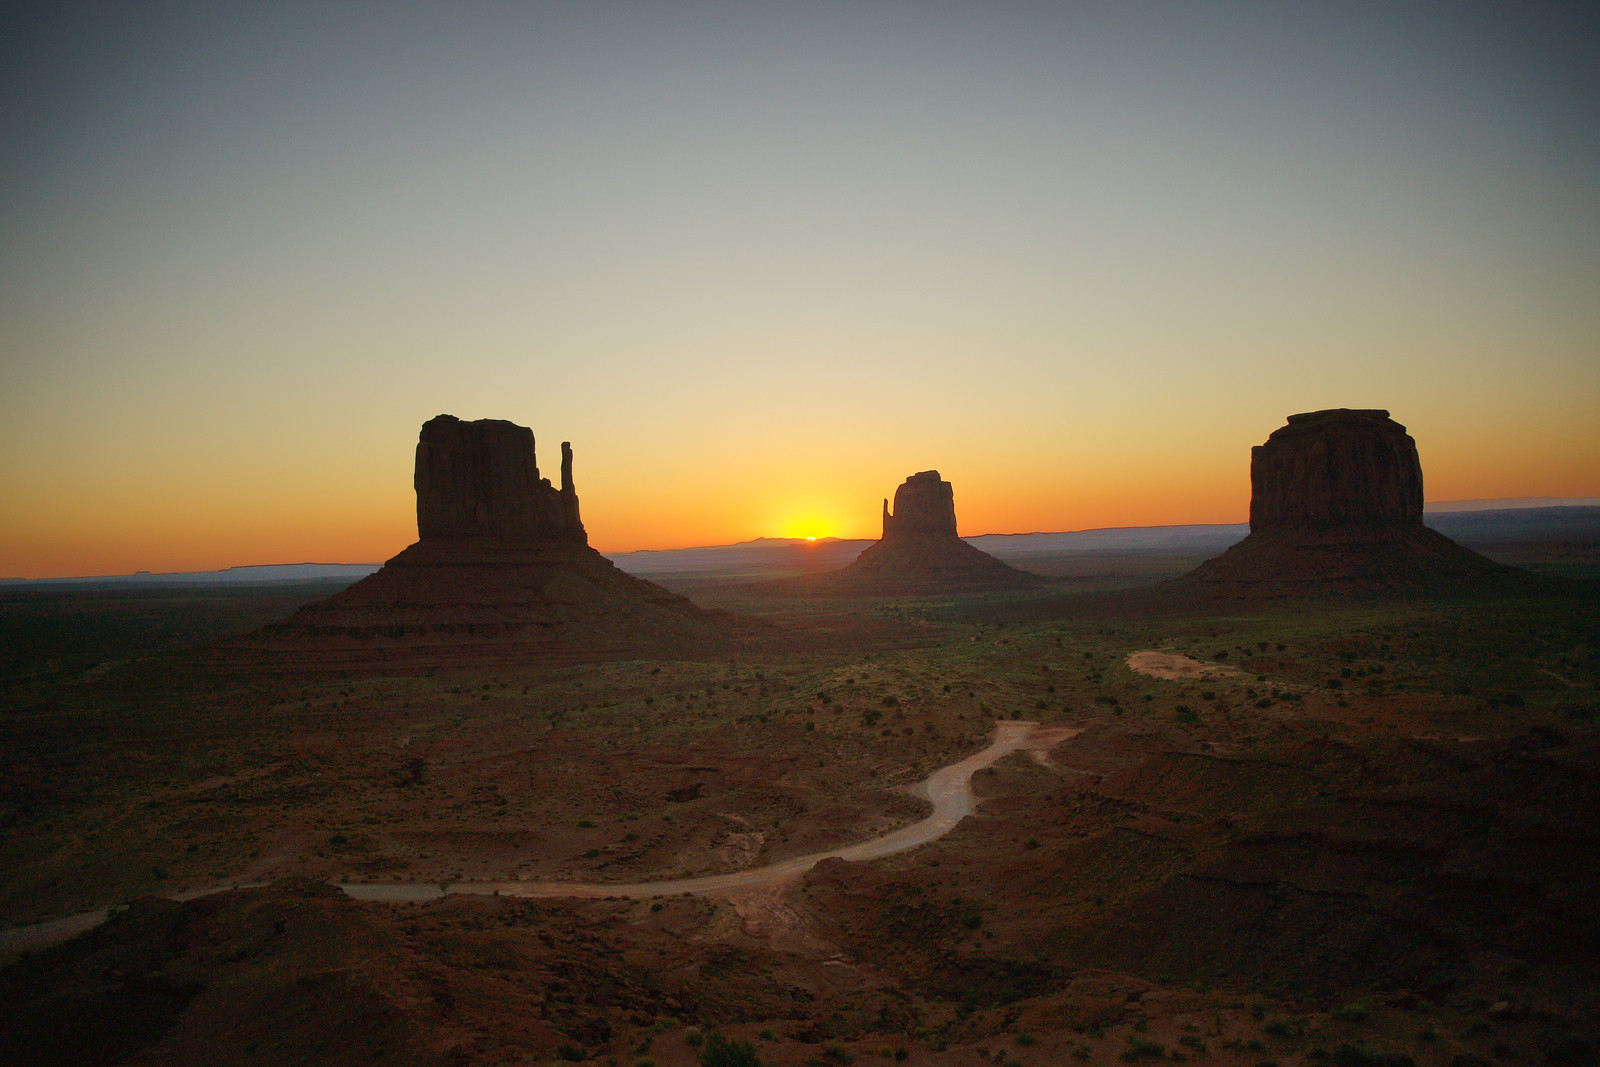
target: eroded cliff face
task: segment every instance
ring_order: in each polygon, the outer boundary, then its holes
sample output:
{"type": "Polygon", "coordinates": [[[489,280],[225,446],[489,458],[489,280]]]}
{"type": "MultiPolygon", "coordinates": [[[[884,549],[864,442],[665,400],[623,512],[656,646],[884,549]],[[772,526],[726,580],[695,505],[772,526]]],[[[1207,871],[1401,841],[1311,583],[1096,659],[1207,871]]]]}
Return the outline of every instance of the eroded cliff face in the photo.
{"type": "Polygon", "coordinates": [[[892,513],[887,499],[883,504],[883,539],[866,549],[851,565],[835,572],[780,583],[779,588],[801,595],[923,595],[1025,588],[1038,584],[1039,577],[1010,567],[958,537],[952,486],[931,469],[908,477],[895,492],[892,513]]]}
{"type": "Polygon", "coordinates": [[[746,624],[702,609],[685,598],[623,572],[587,544],[572,475],[571,445],[563,442],[560,489],[539,475],[531,430],[504,420],[465,421],[443,414],[423,425],[416,450],[415,476],[419,540],[386,562],[380,570],[331,598],[302,608],[289,620],[266,628],[263,637],[295,662],[333,665],[482,663],[499,657],[509,662],[571,661],[640,656],[692,656],[733,647],[746,624]]]}
{"type": "Polygon", "coordinates": [[[908,537],[957,538],[957,532],[952,485],[942,479],[936,469],[913,474],[897,488],[891,513],[888,499],[884,500],[882,540],[887,541],[908,537]]]}
{"type": "Polygon", "coordinates": [[[1251,453],[1251,535],[1171,584],[1175,588],[1203,588],[1216,595],[1257,600],[1285,597],[1383,597],[1465,592],[1508,587],[1526,576],[1475,554],[1423,525],[1423,480],[1416,442],[1384,409],[1332,409],[1294,415],[1251,453]]]}
{"type": "Polygon", "coordinates": [[[1252,532],[1289,528],[1326,529],[1345,527],[1422,529],[1423,475],[1414,439],[1382,409],[1333,409],[1288,416],[1288,424],[1272,433],[1264,444],[1252,448],[1250,521],[1252,532]]]}
{"type": "Polygon", "coordinates": [[[478,538],[506,541],[554,540],[587,543],[572,477],[572,453],[569,443],[562,443],[561,488],[540,477],[532,430],[504,420],[487,419],[468,422],[442,414],[423,425],[416,450],[415,479],[419,540],[478,538]]]}

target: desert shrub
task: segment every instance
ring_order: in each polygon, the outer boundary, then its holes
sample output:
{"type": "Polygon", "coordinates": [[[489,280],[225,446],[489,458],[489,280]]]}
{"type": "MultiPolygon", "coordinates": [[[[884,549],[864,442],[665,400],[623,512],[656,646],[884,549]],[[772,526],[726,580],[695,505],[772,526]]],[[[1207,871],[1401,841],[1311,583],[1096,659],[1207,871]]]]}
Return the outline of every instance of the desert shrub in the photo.
{"type": "Polygon", "coordinates": [[[1129,1039],[1127,1048],[1121,1053],[1119,1058],[1125,1062],[1133,1062],[1143,1059],[1162,1059],[1167,1051],[1161,1044],[1133,1034],[1129,1039]]]}
{"type": "Polygon", "coordinates": [[[581,1048],[570,1043],[562,1042],[557,1049],[557,1054],[560,1059],[571,1062],[578,1062],[585,1059],[585,1053],[581,1048]]]}
{"type": "Polygon", "coordinates": [[[1366,1004],[1359,1002],[1353,1002],[1341,1006],[1333,1012],[1333,1017],[1337,1020],[1347,1022],[1362,1022],[1368,1018],[1368,1010],[1366,1004]]]}
{"type": "Polygon", "coordinates": [[[1199,717],[1198,713],[1188,706],[1179,704],[1175,710],[1175,717],[1178,722],[1189,724],[1195,723],[1199,721],[1199,717]]]}
{"type": "Polygon", "coordinates": [[[752,1043],[746,1040],[730,1040],[720,1033],[713,1032],[707,1036],[699,1057],[700,1067],[762,1067],[762,1062],[759,1058],[752,1043]]]}
{"type": "Polygon", "coordinates": [[[854,1056],[839,1043],[829,1043],[822,1050],[823,1059],[831,1063],[848,1064],[854,1062],[854,1056]]]}
{"type": "Polygon", "coordinates": [[[1408,1054],[1375,1051],[1343,1043],[1332,1054],[1333,1067],[1415,1067],[1415,1061],[1408,1054]]]}

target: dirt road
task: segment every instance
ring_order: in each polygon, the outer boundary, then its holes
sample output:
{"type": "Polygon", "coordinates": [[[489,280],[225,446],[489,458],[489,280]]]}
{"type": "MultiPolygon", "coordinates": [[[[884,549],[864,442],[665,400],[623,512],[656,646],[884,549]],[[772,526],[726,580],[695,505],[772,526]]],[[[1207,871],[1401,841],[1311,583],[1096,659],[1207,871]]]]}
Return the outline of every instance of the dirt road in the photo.
{"type": "MultiPolygon", "coordinates": [[[[562,882],[496,881],[457,882],[445,885],[408,883],[339,883],[344,893],[358,900],[401,902],[436,900],[449,893],[526,897],[643,898],[684,894],[722,894],[780,887],[825,859],[870,860],[913,849],[945,835],[975,809],[970,783],[973,774],[1015,751],[1026,749],[1042,759],[1048,747],[1079,732],[1069,728],[1039,730],[1036,722],[1015,720],[997,722],[994,740],[988,748],[935,772],[912,790],[932,802],[933,812],[917,823],[867,841],[743,871],[685,879],[624,884],[593,884],[562,882]]],[[[31,926],[0,930],[0,954],[40,948],[72,937],[105,921],[105,910],[75,915],[31,926]]],[[[241,886],[228,884],[183,893],[179,899],[189,899],[241,886]]]]}

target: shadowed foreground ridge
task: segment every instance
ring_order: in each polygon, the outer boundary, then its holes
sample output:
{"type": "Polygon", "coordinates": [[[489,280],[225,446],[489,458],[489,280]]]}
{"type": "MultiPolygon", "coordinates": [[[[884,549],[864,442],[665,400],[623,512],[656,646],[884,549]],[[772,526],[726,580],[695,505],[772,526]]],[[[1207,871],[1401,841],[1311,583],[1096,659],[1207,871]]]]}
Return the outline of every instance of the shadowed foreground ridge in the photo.
{"type": "Polygon", "coordinates": [[[1488,560],[1423,525],[1423,481],[1415,440],[1385,410],[1340,408],[1293,415],[1262,444],[1251,449],[1251,533],[1243,541],[1169,585],[1254,597],[1416,594],[1475,590],[1517,582],[1523,573],[1488,560]]]}
{"type": "Polygon", "coordinates": [[[531,651],[581,659],[667,648],[690,654],[717,646],[734,624],[727,616],[702,609],[685,598],[623,572],[588,545],[573,479],[571,446],[563,442],[560,488],[539,475],[532,430],[501,420],[464,421],[443,414],[423,425],[417,448],[415,474],[419,539],[372,575],[330,599],[304,607],[290,619],[265,631],[275,641],[308,642],[318,651],[332,655],[434,652],[522,656],[531,651]]]}
{"type": "Polygon", "coordinates": [[[911,475],[895,492],[893,512],[886,498],[883,505],[883,532],[881,540],[866,549],[852,564],[838,571],[773,584],[784,591],[829,595],[902,596],[982,592],[1035,587],[1042,581],[1038,576],[1014,569],[958,537],[951,484],[943,480],[935,469],[911,475]]]}

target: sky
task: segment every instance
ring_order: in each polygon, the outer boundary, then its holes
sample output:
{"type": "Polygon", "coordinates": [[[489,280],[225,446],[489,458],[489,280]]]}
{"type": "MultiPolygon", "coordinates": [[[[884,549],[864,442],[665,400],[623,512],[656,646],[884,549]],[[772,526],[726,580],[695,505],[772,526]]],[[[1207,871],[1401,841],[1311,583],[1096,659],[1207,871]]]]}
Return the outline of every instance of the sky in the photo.
{"type": "Polygon", "coordinates": [[[0,577],[34,577],[209,569],[242,564],[381,561],[416,539],[411,463],[420,424],[438,413],[531,425],[547,475],[570,439],[589,540],[604,552],[728,543],[760,536],[877,536],[881,500],[912,472],[937,468],[953,485],[963,535],[1245,520],[1250,450],[1294,412],[1341,406],[1387,408],[1418,440],[1429,500],[1600,496],[1600,7],[1519,3],[932,3],[10,4],[0,16],[0,577]]]}

